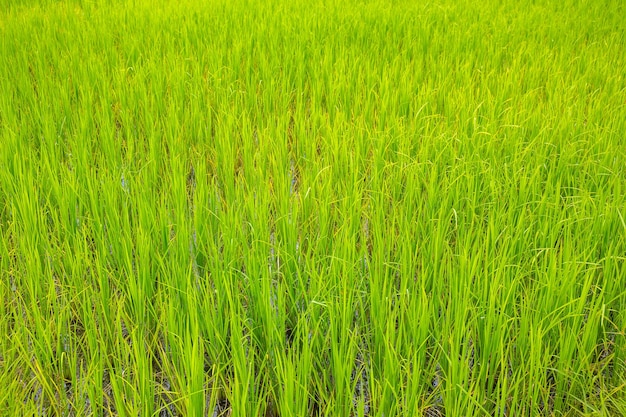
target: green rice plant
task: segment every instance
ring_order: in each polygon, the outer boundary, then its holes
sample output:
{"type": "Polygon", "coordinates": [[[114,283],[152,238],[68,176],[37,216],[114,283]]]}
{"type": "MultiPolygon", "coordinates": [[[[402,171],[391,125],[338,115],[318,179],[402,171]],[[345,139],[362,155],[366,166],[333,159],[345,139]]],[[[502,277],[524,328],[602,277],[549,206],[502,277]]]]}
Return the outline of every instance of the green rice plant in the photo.
{"type": "Polygon", "coordinates": [[[625,152],[626,110],[623,7],[618,1],[436,1],[431,3],[367,1],[268,1],[22,0],[0,3],[0,247],[0,410],[7,415],[242,415],[433,416],[620,415],[625,413],[626,301],[624,261],[626,250],[625,152]]]}

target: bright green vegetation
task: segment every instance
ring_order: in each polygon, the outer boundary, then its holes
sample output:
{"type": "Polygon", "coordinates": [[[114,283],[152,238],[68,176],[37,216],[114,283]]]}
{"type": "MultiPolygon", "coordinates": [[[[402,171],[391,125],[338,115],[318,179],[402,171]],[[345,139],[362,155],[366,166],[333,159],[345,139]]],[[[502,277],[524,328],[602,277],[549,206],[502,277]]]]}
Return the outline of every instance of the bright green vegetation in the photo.
{"type": "Polygon", "coordinates": [[[460,0],[375,2],[305,1],[1,1],[0,7],[0,415],[231,416],[626,416],[626,10],[622,1],[567,1],[460,0]]]}

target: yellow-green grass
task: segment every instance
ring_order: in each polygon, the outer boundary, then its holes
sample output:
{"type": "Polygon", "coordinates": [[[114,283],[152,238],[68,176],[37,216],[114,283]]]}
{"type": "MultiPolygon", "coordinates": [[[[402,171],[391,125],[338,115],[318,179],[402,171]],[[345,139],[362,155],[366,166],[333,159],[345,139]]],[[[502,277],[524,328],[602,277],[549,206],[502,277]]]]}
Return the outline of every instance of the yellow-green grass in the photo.
{"type": "Polygon", "coordinates": [[[300,1],[0,0],[0,415],[233,416],[626,416],[626,11],[623,1],[575,0],[300,1]]]}

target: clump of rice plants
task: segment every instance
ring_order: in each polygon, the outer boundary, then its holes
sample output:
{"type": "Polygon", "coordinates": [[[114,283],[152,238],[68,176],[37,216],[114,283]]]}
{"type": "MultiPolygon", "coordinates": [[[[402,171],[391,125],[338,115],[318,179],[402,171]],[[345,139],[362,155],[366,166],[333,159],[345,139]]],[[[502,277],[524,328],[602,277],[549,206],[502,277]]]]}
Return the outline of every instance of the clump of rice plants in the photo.
{"type": "Polygon", "coordinates": [[[626,416],[626,22],[621,1],[475,0],[401,1],[272,1],[22,0],[0,3],[0,408],[2,415],[79,416],[626,416]]]}

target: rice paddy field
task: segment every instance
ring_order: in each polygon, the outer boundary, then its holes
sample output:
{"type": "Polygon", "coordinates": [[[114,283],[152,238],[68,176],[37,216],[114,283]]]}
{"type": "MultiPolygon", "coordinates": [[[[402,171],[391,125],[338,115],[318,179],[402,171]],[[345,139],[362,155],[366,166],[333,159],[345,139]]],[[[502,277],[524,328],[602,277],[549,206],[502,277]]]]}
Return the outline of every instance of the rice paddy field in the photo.
{"type": "Polygon", "coordinates": [[[290,1],[4,0],[0,2],[0,416],[377,416],[626,416],[626,3],[616,0],[290,1]]]}

